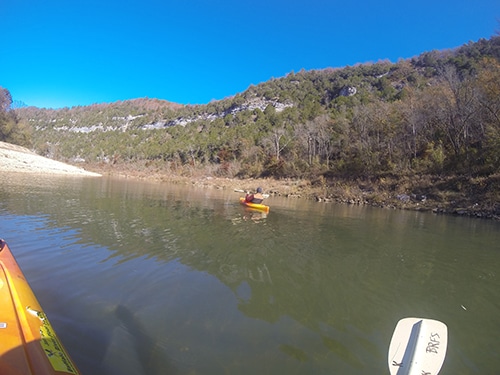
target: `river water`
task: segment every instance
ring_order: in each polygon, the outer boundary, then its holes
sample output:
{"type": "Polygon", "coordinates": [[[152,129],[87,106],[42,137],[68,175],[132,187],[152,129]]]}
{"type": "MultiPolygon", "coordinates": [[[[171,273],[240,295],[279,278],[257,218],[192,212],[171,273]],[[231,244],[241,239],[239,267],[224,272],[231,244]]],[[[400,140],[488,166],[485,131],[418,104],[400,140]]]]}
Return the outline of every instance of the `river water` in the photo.
{"type": "Polygon", "coordinates": [[[341,205],[272,197],[267,202],[272,208],[268,215],[247,210],[238,204],[238,192],[143,182],[114,178],[36,177],[4,173],[0,187],[0,234],[8,243],[61,340],[83,374],[388,374],[387,350],[398,319],[415,316],[440,320],[448,326],[448,350],[441,374],[495,374],[500,372],[500,222],[405,211],[341,205]]]}

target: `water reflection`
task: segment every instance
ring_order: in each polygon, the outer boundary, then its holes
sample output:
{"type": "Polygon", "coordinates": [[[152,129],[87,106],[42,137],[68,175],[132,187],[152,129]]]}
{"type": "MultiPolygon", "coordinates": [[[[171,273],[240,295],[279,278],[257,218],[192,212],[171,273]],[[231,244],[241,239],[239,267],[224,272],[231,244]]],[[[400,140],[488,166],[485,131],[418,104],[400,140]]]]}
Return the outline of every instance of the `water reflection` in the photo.
{"type": "Polygon", "coordinates": [[[31,186],[25,181],[12,181],[0,188],[1,236],[15,243],[21,262],[52,321],[61,327],[63,341],[68,341],[79,366],[94,374],[133,373],[293,373],[385,373],[387,348],[395,323],[404,316],[423,316],[444,320],[458,338],[448,346],[454,362],[447,368],[483,368],[483,374],[494,368],[495,329],[500,325],[498,299],[499,232],[497,223],[422,214],[270,198],[271,211],[268,215],[240,207],[237,193],[103,178],[99,179],[54,179],[31,186]],[[468,333],[482,336],[481,349],[467,344],[468,333]],[[465,314],[474,310],[474,319],[465,314]],[[473,323],[479,317],[482,324],[473,323]]]}

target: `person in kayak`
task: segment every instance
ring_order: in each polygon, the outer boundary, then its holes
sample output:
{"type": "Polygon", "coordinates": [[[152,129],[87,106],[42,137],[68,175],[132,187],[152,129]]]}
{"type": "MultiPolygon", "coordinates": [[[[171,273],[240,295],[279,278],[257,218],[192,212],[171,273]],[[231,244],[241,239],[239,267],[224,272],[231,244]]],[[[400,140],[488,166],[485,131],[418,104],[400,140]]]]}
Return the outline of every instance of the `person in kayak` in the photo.
{"type": "Polygon", "coordinates": [[[246,199],[246,202],[256,203],[258,204],[262,203],[264,199],[262,187],[258,187],[255,194],[246,194],[245,201],[246,199]]]}

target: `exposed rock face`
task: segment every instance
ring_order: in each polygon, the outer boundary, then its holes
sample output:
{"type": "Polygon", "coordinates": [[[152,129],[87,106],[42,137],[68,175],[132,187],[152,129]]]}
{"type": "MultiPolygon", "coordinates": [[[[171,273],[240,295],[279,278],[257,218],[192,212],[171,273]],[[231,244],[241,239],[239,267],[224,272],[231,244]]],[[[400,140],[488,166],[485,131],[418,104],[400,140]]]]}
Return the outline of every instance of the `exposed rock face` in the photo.
{"type": "MultiPolygon", "coordinates": [[[[191,116],[183,116],[173,119],[160,119],[154,122],[145,124],[139,127],[143,130],[160,129],[175,126],[185,126],[191,123],[199,121],[213,121],[220,118],[223,118],[228,115],[234,115],[244,111],[254,111],[256,108],[264,112],[268,106],[272,106],[278,114],[288,108],[295,106],[291,101],[287,101],[281,102],[277,99],[253,98],[244,102],[216,112],[204,112],[191,116]]],[[[129,127],[133,125],[134,120],[138,119],[144,116],[143,114],[122,116],[114,116],[109,119],[105,119],[89,126],[80,126],[77,120],[71,119],[67,120],[57,117],[57,112],[54,112],[55,116],[48,121],[52,123],[62,124],[52,127],[56,131],[80,133],[85,133],[115,131],[126,131],[129,127]]],[[[42,131],[46,129],[47,125],[45,119],[42,124],[34,126],[37,131],[42,131]]]]}
{"type": "Polygon", "coordinates": [[[345,86],[341,89],[340,94],[340,96],[345,96],[347,97],[355,95],[357,92],[357,91],[356,87],[350,86],[345,86]]]}

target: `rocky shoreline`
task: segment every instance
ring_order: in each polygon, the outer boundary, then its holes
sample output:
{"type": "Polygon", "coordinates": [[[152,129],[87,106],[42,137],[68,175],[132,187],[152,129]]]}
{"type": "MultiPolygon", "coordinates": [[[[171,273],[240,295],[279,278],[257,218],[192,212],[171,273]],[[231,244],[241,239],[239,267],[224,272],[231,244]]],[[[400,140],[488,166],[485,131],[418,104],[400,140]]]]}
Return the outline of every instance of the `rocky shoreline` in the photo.
{"type": "Polygon", "coordinates": [[[323,179],[312,181],[301,179],[284,179],[278,180],[270,178],[242,179],[207,176],[200,172],[185,176],[143,166],[102,164],[89,166],[90,170],[97,171],[104,175],[112,175],[136,179],[183,184],[206,188],[253,191],[260,185],[270,196],[280,196],[292,199],[310,199],[322,204],[335,203],[355,205],[363,205],[388,209],[399,209],[486,219],[500,220],[500,200],[499,196],[500,176],[494,176],[487,179],[476,179],[476,181],[457,181],[457,178],[441,178],[437,180],[424,176],[420,178],[413,177],[385,179],[374,181],[357,181],[347,180],[327,181],[323,179]],[[469,195],[456,188],[457,184],[468,185],[469,195]]]}
{"type": "Polygon", "coordinates": [[[185,184],[206,188],[253,191],[258,186],[262,186],[267,194],[295,199],[312,199],[321,204],[335,203],[370,206],[388,209],[400,209],[418,211],[430,211],[436,214],[446,214],[496,220],[500,221],[500,176],[492,176],[482,179],[467,179],[463,177],[433,178],[427,176],[397,177],[373,180],[355,181],[345,179],[328,181],[323,178],[313,181],[302,179],[238,179],[206,176],[200,171],[186,175],[175,174],[141,165],[123,164],[119,165],[101,164],[85,164],[86,168],[77,167],[40,156],[22,147],[6,143],[0,141],[0,171],[8,172],[96,177],[107,175],[162,182],[185,184]]]}

